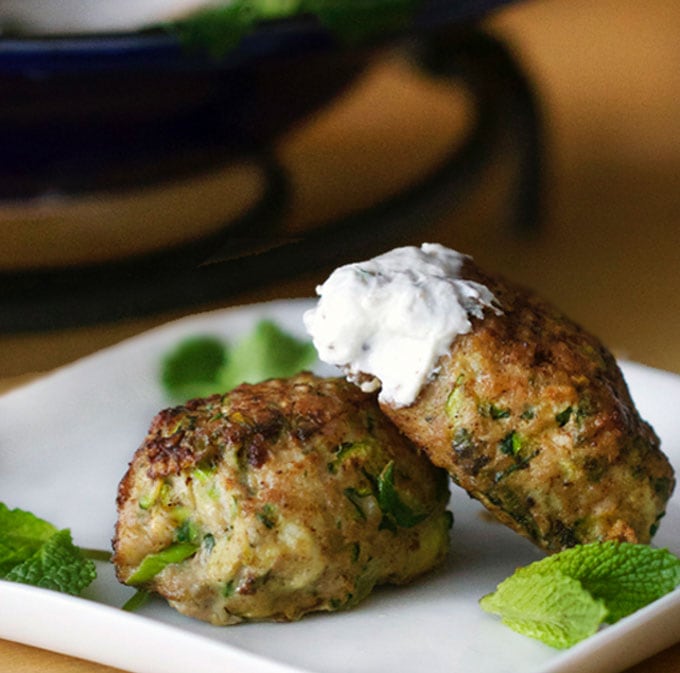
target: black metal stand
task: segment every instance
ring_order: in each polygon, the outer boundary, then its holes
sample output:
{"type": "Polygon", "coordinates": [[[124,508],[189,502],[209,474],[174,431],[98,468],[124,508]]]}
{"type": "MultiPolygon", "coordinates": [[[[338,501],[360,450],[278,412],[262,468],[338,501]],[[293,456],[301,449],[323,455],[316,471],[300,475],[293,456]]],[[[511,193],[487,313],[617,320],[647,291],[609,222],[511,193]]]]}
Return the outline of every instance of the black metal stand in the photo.
{"type": "Polygon", "coordinates": [[[258,155],[269,186],[256,206],[239,221],[227,223],[218,233],[176,248],[105,264],[0,274],[0,332],[15,332],[55,329],[135,317],[227,299],[230,295],[309,271],[331,267],[386,250],[414,236],[423,226],[446,213],[455,212],[496,154],[504,139],[511,138],[517,148],[516,188],[512,190],[514,203],[509,205],[513,227],[525,231],[537,228],[541,211],[543,146],[539,106],[532,88],[510,49],[502,42],[473,26],[438,31],[410,41],[416,65],[432,76],[448,78],[468,87],[476,108],[475,123],[465,140],[439,165],[434,167],[426,178],[397,195],[362,212],[324,224],[291,241],[278,229],[290,194],[285,173],[265,150],[258,155]]]}

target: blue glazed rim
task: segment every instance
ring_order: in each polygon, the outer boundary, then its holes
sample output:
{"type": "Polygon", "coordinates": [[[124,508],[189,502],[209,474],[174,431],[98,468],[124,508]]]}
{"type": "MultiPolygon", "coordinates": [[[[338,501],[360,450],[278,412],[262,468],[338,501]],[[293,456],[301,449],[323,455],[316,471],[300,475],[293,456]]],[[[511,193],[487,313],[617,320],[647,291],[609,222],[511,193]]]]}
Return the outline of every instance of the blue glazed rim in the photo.
{"type": "MultiPolygon", "coordinates": [[[[37,72],[43,73],[88,72],[113,69],[152,68],[235,67],[272,56],[291,56],[307,52],[327,51],[339,46],[333,35],[311,17],[296,17],[289,19],[264,23],[254,32],[242,40],[241,44],[223,59],[219,60],[198,54],[188,54],[176,37],[162,31],[58,37],[18,38],[0,38],[0,72],[8,73],[37,72]]],[[[441,26],[478,20],[493,10],[517,0],[427,0],[415,18],[409,32],[416,33],[441,26]]]]}

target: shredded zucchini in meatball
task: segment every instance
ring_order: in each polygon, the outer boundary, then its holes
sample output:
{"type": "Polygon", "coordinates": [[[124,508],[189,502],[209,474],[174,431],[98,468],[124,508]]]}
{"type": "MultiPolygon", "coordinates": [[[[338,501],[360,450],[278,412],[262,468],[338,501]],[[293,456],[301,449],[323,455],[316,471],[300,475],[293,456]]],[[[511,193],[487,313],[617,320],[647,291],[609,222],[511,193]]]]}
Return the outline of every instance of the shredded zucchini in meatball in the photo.
{"type": "Polygon", "coordinates": [[[295,620],[312,611],[332,611],[357,605],[378,583],[405,583],[437,565],[447,553],[451,516],[446,510],[449,497],[447,472],[433,466],[383,415],[374,398],[341,379],[320,379],[306,372],[290,379],[240,386],[228,394],[190,401],[186,405],[163,411],[154,420],[118,489],[119,516],[114,543],[114,561],[120,581],[162,594],[179,612],[217,624],[230,624],[245,620],[295,620]]]}
{"type": "Polygon", "coordinates": [[[481,318],[472,318],[473,330],[455,338],[448,353],[439,360],[436,370],[412,405],[398,408],[382,403],[382,408],[408,437],[429,454],[434,464],[446,468],[456,482],[484,504],[499,519],[550,553],[580,543],[614,539],[647,544],[656,530],[675,483],[673,471],[652,428],[640,418],[615,359],[599,341],[534,294],[487,275],[468,258],[462,275],[489,288],[502,312],[488,312],[481,318]]]}

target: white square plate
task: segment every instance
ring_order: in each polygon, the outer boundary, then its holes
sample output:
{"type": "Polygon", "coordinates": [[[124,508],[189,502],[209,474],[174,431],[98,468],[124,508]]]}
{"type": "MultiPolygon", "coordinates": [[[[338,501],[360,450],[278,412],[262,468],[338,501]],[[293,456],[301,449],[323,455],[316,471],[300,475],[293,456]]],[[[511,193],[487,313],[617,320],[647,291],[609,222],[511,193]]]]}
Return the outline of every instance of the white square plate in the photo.
{"type": "MultiPolygon", "coordinates": [[[[74,655],[139,673],[278,673],[392,673],[402,671],[501,673],[614,673],[680,640],[680,591],[676,591],[563,653],[510,631],[478,607],[477,601],[516,568],[542,557],[539,551],[514,533],[482,516],[481,507],[456,488],[450,503],[455,515],[450,557],[441,568],[407,587],[383,588],[352,611],[309,616],[293,624],[263,623],[219,628],[183,617],[158,598],[132,615],[119,609],[133,591],[118,584],[109,565],[99,564],[99,576],[82,599],[0,580],[0,637],[74,655]]],[[[288,330],[303,336],[301,314],[312,302],[292,300],[217,311],[183,319],[134,338],[68,366],[41,380],[0,397],[0,502],[31,511],[61,527],[70,527],[79,546],[109,549],[113,532],[117,485],[156,412],[169,404],[159,384],[160,357],[186,335],[213,334],[232,341],[264,317],[272,318],[288,330]]],[[[654,425],[673,464],[680,463],[680,377],[630,363],[621,365],[642,416],[654,425]]],[[[680,511],[676,497],[670,503],[655,543],[680,555],[680,511]]]]}

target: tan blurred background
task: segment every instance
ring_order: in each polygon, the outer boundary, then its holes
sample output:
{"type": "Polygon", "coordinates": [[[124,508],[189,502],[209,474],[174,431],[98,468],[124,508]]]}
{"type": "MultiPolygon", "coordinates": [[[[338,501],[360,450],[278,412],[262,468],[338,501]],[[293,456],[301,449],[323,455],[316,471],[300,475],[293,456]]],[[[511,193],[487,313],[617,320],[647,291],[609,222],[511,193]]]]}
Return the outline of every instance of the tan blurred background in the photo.
{"type": "MultiPolygon", "coordinates": [[[[502,169],[491,170],[463,208],[426,226],[421,237],[442,242],[474,255],[480,262],[539,290],[597,334],[620,355],[680,373],[680,147],[680,4],[672,0],[600,0],[536,0],[503,9],[488,22],[490,29],[507,39],[519,55],[540,96],[546,125],[547,212],[538,237],[521,238],[503,222],[507,185],[502,169]]],[[[276,152],[293,177],[296,190],[289,226],[294,231],[321,218],[357,208],[397,189],[440,158],[466,123],[464,98],[454,87],[423,79],[394,54],[387,53],[333,106],[284,135],[276,152]]],[[[194,183],[179,184],[151,196],[147,193],[62,207],[61,217],[84,220],[94,207],[112,223],[102,235],[125,247],[140,214],[150,210],[177,218],[178,204],[185,203],[193,229],[200,231],[223,195],[237,192],[246,203],[261,187],[250,166],[243,164],[194,183]]],[[[0,377],[12,378],[32,372],[45,371],[181,313],[108,325],[38,334],[0,335],[0,377]]],[[[226,299],[223,303],[256,301],[263,298],[312,294],[319,273],[226,299]]],[[[76,254],[85,257],[104,247],[86,239],[76,254]]],[[[0,212],[19,232],[22,213],[0,212]]],[[[150,240],[171,228],[147,226],[150,240]]]]}
{"type": "MultiPolygon", "coordinates": [[[[489,28],[510,40],[532,77],[542,101],[547,129],[547,216],[537,237],[520,238],[502,222],[507,185],[501,169],[490,169],[483,185],[462,209],[431,224],[426,236],[471,253],[482,263],[536,288],[597,334],[618,354],[680,374],[680,11],[678,0],[534,0],[503,10],[489,21],[489,28]]],[[[344,98],[283,138],[277,152],[294,177],[296,196],[289,222],[291,230],[301,229],[323,216],[358,207],[398,188],[443,153],[466,123],[464,99],[448,86],[419,79],[396,55],[386,54],[344,98]]],[[[43,334],[0,336],[0,379],[5,388],[173,317],[177,314],[43,334]]],[[[38,670],[79,672],[112,670],[0,641],[4,670],[15,673],[38,670]]],[[[244,194],[260,187],[245,165],[195,187],[202,195],[191,204],[196,223],[201,223],[200,205],[238,181],[244,194]]],[[[312,274],[277,286],[244,293],[233,300],[241,303],[276,297],[310,295],[320,276],[312,274]]],[[[635,668],[636,673],[680,670],[680,646],[676,647],[635,668]]],[[[156,209],[179,203],[176,193],[156,196],[156,209]]],[[[135,196],[123,212],[135,217],[135,196]]],[[[186,197],[186,185],[177,187],[183,201],[186,197]]],[[[110,211],[111,202],[97,205],[110,211]]]]}

